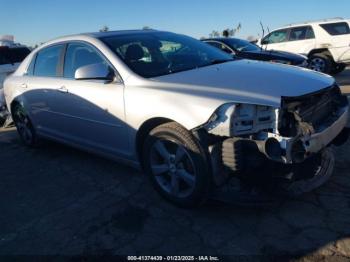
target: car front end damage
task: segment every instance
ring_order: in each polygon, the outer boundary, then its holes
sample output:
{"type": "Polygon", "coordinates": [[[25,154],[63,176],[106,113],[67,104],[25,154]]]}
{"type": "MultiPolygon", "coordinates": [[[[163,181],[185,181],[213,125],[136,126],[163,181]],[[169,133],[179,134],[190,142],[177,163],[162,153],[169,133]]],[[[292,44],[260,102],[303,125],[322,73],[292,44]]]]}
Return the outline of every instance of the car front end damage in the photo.
{"type": "Polygon", "coordinates": [[[301,193],[309,191],[325,182],[332,173],[334,162],[333,152],[328,147],[333,144],[338,145],[345,143],[349,135],[349,130],[347,126],[349,110],[348,101],[346,97],[342,95],[338,86],[335,84],[330,87],[321,90],[317,92],[297,97],[281,97],[281,106],[277,108],[267,106],[233,103],[227,103],[218,108],[206,124],[197,129],[207,134],[207,142],[212,160],[212,168],[216,185],[224,182],[228,178],[237,177],[249,180],[256,179],[255,184],[259,180],[262,184],[266,183],[271,185],[270,179],[277,177],[285,186],[287,181],[288,187],[291,191],[301,193]]]}

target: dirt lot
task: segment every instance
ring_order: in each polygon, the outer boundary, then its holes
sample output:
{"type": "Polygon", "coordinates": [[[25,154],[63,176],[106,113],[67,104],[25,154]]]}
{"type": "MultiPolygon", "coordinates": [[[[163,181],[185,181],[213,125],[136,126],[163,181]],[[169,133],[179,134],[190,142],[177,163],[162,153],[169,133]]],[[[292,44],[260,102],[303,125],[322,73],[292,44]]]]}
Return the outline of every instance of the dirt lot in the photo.
{"type": "Polygon", "coordinates": [[[28,149],[21,145],[14,129],[0,130],[0,193],[0,255],[36,254],[45,255],[59,254],[64,255],[89,254],[140,254],[157,255],[162,254],[261,255],[281,255],[290,254],[298,258],[305,257],[317,260],[322,256],[329,258],[345,259],[350,257],[350,141],[345,146],[336,149],[336,167],[333,177],[321,188],[298,199],[283,201],[272,206],[260,208],[252,207],[244,208],[210,202],[205,206],[195,210],[185,210],[174,207],[161,199],[148,184],[144,175],[128,167],[71,148],[48,142],[38,149],[28,149]]]}
{"type": "Polygon", "coordinates": [[[350,67],[347,67],[349,68],[336,76],[337,81],[342,88],[342,91],[345,93],[350,94],[350,67]]]}

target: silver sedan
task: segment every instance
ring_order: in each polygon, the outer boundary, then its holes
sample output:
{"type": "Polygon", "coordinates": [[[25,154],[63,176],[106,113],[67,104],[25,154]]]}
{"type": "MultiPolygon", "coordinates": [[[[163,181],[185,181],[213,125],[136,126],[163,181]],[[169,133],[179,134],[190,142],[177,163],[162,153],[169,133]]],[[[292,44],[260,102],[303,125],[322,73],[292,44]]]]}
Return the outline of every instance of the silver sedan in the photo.
{"type": "MultiPolygon", "coordinates": [[[[221,185],[233,177],[240,177],[252,169],[258,170],[271,162],[280,164],[287,167],[308,161],[312,157],[324,156],[327,146],[333,143],[340,144],[347,139],[345,127],[348,111],[347,101],[341,94],[333,78],[319,73],[291,66],[255,61],[234,59],[225,53],[195,39],[179,34],[149,30],[137,30],[86,34],[63,37],[49,42],[36,49],[28,56],[15,73],[5,80],[4,87],[7,105],[11,112],[21,139],[29,146],[35,145],[39,138],[48,138],[121,161],[143,169],[156,189],[167,199],[181,206],[194,206],[205,201],[213,187],[221,185]]],[[[320,166],[323,173],[328,174],[332,172],[331,164],[322,160],[320,166]]]]}

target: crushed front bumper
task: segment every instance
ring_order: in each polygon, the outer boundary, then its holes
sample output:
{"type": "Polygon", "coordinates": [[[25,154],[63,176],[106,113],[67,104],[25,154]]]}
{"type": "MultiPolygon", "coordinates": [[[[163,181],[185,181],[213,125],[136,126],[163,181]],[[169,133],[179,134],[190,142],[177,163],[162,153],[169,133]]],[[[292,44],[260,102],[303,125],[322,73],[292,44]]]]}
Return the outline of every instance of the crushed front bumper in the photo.
{"type": "Polygon", "coordinates": [[[326,147],[331,144],[344,129],[347,125],[349,114],[349,110],[348,106],[338,109],[337,115],[333,117],[329,123],[318,129],[315,133],[307,135],[296,137],[290,138],[270,133],[266,134],[269,138],[273,138],[277,140],[282,150],[282,156],[277,158],[270,157],[270,159],[274,160],[288,164],[295,163],[299,163],[305,160],[309,156],[319,152],[326,147]]]}

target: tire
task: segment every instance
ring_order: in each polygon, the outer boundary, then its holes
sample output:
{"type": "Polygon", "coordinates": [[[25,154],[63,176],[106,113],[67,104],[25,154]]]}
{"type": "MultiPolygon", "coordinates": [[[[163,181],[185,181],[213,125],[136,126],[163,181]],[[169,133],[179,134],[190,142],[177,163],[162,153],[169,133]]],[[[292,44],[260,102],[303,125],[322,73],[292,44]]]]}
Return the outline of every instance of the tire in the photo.
{"type": "Polygon", "coordinates": [[[346,67],[346,65],[344,64],[337,64],[339,63],[335,64],[332,70],[331,71],[332,74],[337,74],[343,72],[346,67]]]}
{"type": "Polygon", "coordinates": [[[316,71],[328,74],[331,73],[333,63],[332,58],[323,53],[316,53],[312,55],[311,54],[309,61],[309,68],[316,71]]]}
{"type": "Polygon", "coordinates": [[[12,117],[18,133],[22,142],[27,146],[32,147],[36,146],[38,144],[38,140],[36,132],[28,115],[25,110],[23,106],[19,104],[16,104],[13,108],[12,113],[12,117]]]}
{"type": "Polygon", "coordinates": [[[244,167],[243,148],[243,143],[241,139],[232,138],[224,141],[222,145],[222,158],[223,166],[231,172],[235,173],[244,171],[244,167]]]}
{"type": "Polygon", "coordinates": [[[212,179],[211,173],[206,153],[195,137],[187,130],[175,122],[171,122],[158,126],[151,131],[145,140],[143,148],[142,160],[145,171],[153,186],[164,198],[181,207],[195,207],[205,202],[209,195],[212,179]]]}

